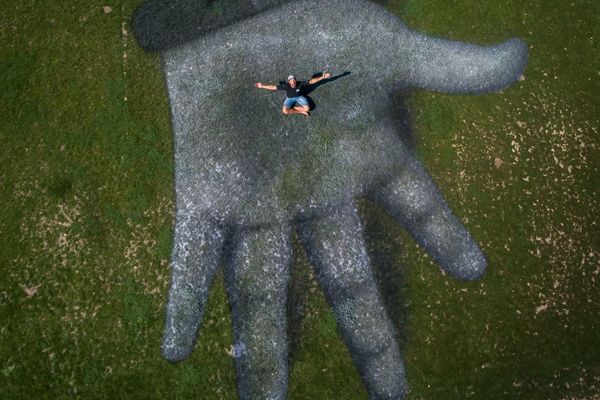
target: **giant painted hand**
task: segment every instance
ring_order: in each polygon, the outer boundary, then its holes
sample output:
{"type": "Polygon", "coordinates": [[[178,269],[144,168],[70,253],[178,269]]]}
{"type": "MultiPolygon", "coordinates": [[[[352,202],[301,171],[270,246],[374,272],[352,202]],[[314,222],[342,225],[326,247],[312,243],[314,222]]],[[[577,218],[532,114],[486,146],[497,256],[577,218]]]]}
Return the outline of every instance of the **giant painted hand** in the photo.
{"type": "Polygon", "coordinates": [[[133,18],[136,35],[143,48],[161,51],[171,108],[175,149],[176,216],[171,264],[172,273],[162,354],[171,361],[183,360],[192,352],[209,290],[221,256],[225,261],[225,281],[232,312],[235,343],[245,343],[246,354],[236,359],[239,395],[244,399],[285,399],[287,384],[286,292],[290,273],[290,232],[295,226],[309,256],[369,394],[374,399],[403,399],[406,385],[403,364],[393,328],[376,287],[365,247],[363,229],[354,202],[358,196],[368,196],[396,218],[445,271],[458,279],[471,280],[483,276],[486,266],[484,254],[452,212],[420,162],[402,139],[396,94],[403,87],[417,87],[449,93],[478,93],[496,91],[515,81],[523,72],[528,54],[524,43],[515,39],[491,48],[432,38],[414,32],[378,5],[362,0],[293,1],[228,1],[153,0],[140,7],[133,18]],[[331,71],[351,71],[349,75],[320,86],[312,95],[318,107],[311,117],[285,116],[280,112],[283,94],[254,89],[254,81],[274,82],[292,73],[306,79],[327,65],[331,71]]]}

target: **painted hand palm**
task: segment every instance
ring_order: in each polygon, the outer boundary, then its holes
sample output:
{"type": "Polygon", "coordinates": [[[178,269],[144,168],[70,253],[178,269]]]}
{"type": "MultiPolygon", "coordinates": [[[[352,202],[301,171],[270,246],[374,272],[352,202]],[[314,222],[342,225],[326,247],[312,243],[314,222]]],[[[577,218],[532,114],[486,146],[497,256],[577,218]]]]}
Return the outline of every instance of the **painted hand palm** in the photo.
{"type": "MultiPolygon", "coordinates": [[[[394,332],[373,279],[354,199],[363,195],[375,201],[400,222],[446,271],[458,279],[476,279],[484,273],[487,262],[476,244],[450,210],[432,180],[401,137],[396,91],[406,86],[453,93],[480,93],[498,90],[515,81],[522,74],[527,58],[526,46],[516,38],[496,47],[483,47],[423,36],[410,30],[380,6],[362,0],[300,1],[278,5],[203,35],[168,49],[149,15],[159,9],[156,1],[139,8],[135,22],[139,43],[162,51],[175,135],[176,190],[176,218],[172,259],[172,284],[169,295],[163,351],[166,358],[176,362],[191,354],[212,280],[221,257],[225,256],[225,280],[232,312],[235,343],[244,343],[248,353],[235,360],[241,398],[284,398],[287,386],[287,349],[285,305],[289,275],[291,228],[296,227],[371,398],[401,398],[405,392],[404,369],[394,332]],[[292,73],[305,79],[328,64],[329,71],[351,71],[349,75],[320,86],[313,94],[317,108],[311,117],[285,116],[280,112],[283,94],[253,88],[254,81],[271,82],[292,73]]],[[[263,8],[254,2],[247,7],[263,8]]]]}

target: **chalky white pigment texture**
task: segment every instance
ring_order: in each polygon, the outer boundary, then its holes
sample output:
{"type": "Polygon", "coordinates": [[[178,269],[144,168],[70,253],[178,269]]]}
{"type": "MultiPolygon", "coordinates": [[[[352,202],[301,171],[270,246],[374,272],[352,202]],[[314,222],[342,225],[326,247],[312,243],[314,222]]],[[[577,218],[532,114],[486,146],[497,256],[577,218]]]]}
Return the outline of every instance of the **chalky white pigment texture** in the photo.
{"type": "Polygon", "coordinates": [[[141,46],[161,51],[171,108],[175,142],[176,218],[172,262],[172,283],[167,310],[167,325],[163,347],[165,357],[176,362],[191,354],[215,270],[221,257],[225,260],[225,279],[232,310],[235,343],[245,343],[247,353],[235,359],[241,399],[284,399],[287,389],[286,293],[289,274],[291,229],[297,229],[367,389],[372,399],[404,399],[407,385],[396,334],[374,282],[364,242],[363,229],[353,201],[363,195],[375,201],[400,222],[425,250],[452,276],[466,280],[477,279],[485,273],[486,259],[473,239],[452,212],[410,147],[399,89],[413,87],[450,93],[481,93],[499,90],[520,78],[527,61],[527,46],[517,38],[489,47],[431,38],[413,31],[379,5],[360,0],[292,1],[162,2],[157,0],[141,6],[133,20],[141,46]],[[304,80],[325,69],[334,75],[309,93],[316,106],[310,117],[282,115],[283,93],[256,89],[253,82],[277,83],[291,73],[304,80]]]}

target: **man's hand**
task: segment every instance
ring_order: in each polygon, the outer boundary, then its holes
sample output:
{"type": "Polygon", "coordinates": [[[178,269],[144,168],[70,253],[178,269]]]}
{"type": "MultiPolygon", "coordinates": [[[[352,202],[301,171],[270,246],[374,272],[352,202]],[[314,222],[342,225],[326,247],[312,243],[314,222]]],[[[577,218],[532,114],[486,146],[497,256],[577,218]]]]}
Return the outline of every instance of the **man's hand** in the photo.
{"type": "Polygon", "coordinates": [[[324,72],[322,76],[322,79],[327,79],[332,76],[331,75],[329,72],[324,72]]]}
{"type": "Polygon", "coordinates": [[[263,86],[264,85],[260,82],[256,82],[258,83],[255,83],[255,86],[258,88],[262,88],[263,86]]]}

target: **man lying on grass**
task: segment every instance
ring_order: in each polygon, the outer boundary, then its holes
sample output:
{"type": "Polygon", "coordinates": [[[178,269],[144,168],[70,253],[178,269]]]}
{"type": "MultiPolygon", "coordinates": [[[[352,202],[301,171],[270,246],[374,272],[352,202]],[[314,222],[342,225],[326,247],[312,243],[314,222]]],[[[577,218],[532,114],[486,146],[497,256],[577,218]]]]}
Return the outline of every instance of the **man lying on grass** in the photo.
{"type": "Polygon", "coordinates": [[[289,75],[285,84],[273,85],[264,85],[258,81],[255,85],[257,88],[261,88],[269,90],[286,90],[286,98],[282,110],[283,114],[287,115],[296,114],[302,114],[308,117],[310,108],[307,98],[302,95],[303,89],[324,79],[330,78],[331,74],[325,71],[320,77],[313,78],[307,81],[297,81],[293,75],[289,75]]]}

